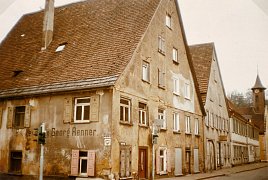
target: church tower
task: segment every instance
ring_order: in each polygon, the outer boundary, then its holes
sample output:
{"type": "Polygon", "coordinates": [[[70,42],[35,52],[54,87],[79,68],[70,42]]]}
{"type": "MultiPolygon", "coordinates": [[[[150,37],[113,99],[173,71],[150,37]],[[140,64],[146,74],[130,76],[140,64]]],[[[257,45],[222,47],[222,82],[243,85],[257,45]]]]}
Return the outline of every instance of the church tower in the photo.
{"type": "Polygon", "coordinates": [[[255,113],[260,114],[264,114],[265,108],[265,89],[266,89],[262,84],[260,80],[258,73],[257,76],[256,80],[255,85],[251,88],[253,92],[252,94],[253,100],[253,107],[255,111],[255,113]]]}

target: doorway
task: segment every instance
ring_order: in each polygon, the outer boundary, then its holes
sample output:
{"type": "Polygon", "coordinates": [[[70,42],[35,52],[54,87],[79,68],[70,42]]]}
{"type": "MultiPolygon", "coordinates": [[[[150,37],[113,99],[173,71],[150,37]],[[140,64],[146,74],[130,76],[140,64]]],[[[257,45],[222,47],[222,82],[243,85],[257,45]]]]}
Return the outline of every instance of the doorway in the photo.
{"type": "Polygon", "coordinates": [[[139,179],[146,179],[147,177],[147,158],[148,160],[147,155],[147,148],[141,147],[139,149],[139,156],[138,167],[138,171],[139,179]]]}

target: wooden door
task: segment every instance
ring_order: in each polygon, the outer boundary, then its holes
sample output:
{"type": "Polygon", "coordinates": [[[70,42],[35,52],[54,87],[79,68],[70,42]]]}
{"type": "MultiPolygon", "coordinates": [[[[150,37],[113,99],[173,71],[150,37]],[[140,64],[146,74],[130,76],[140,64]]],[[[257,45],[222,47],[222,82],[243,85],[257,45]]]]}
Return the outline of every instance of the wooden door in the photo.
{"type": "Polygon", "coordinates": [[[175,148],[175,173],[174,171],[175,175],[176,176],[182,175],[182,149],[180,148],[175,148]]]}
{"type": "Polygon", "coordinates": [[[185,174],[190,174],[191,172],[191,152],[187,150],[186,153],[186,165],[185,174]]]}
{"type": "Polygon", "coordinates": [[[139,168],[138,166],[139,170],[138,168],[139,173],[137,174],[139,174],[139,178],[142,179],[147,177],[147,149],[141,148],[139,150],[139,164],[138,162],[139,168]]]}

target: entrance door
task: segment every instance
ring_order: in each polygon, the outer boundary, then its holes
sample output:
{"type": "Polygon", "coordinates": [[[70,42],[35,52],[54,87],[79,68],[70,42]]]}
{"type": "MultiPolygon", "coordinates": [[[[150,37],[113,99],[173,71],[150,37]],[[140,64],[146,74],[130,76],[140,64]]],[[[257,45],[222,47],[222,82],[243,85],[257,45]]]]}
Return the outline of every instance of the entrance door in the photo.
{"type": "Polygon", "coordinates": [[[175,173],[174,171],[175,175],[176,176],[182,175],[182,149],[180,148],[175,148],[175,173]]]}
{"type": "Polygon", "coordinates": [[[139,148],[139,171],[138,169],[139,173],[139,178],[141,179],[146,178],[147,172],[147,149],[143,148],[139,148]]]}
{"type": "Polygon", "coordinates": [[[191,152],[188,150],[186,150],[186,163],[185,174],[190,174],[191,172],[191,152]]]}

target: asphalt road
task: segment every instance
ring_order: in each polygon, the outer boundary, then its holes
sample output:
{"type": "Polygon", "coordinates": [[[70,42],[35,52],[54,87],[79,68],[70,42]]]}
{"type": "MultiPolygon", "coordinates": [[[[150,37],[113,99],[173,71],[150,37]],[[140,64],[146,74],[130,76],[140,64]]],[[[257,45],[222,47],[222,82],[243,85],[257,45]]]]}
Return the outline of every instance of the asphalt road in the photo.
{"type": "Polygon", "coordinates": [[[214,178],[209,178],[212,180],[226,180],[224,179],[233,180],[268,180],[268,167],[263,167],[265,168],[262,168],[254,170],[244,172],[233,174],[227,176],[223,176],[214,178]]]}

